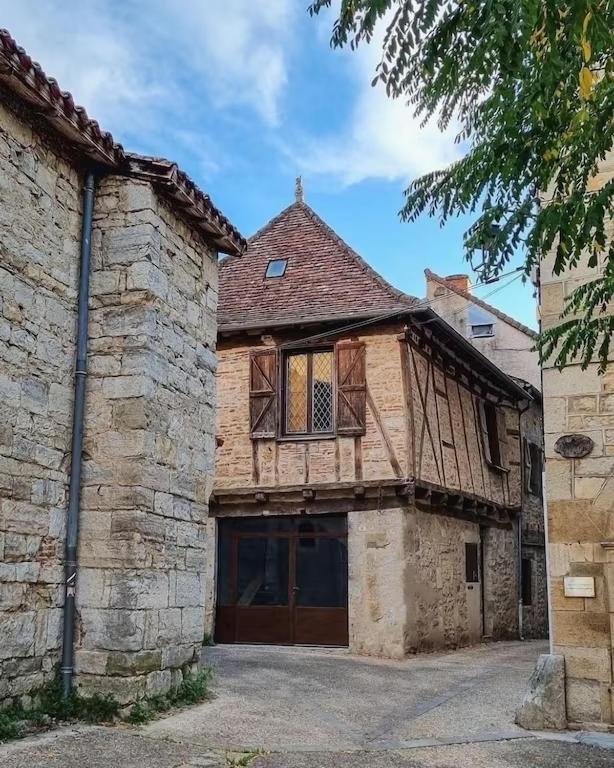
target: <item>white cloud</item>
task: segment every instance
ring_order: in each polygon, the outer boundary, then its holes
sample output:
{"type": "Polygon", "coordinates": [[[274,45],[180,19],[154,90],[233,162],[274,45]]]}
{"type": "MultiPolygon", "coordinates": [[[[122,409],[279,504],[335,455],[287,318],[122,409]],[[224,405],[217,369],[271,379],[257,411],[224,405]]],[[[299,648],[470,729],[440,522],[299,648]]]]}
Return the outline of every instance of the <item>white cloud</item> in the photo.
{"type": "MultiPolygon", "coordinates": [[[[369,45],[361,44],[356,51],[346,51],[341,60],[347,68],[349,78],[356,93],[354,105],[348,121],[339,133],[322,138],[307,140],[298,154],[305,172],[333,176],[346,186],[370,179],[400,180],[404,182],[424,173],[444,167],[460,156],[460,148],[454,144],[454,125],[443,134],[433,121],[423,127],[403,99],[389,99],[380,83],[375,87],[370,86],[380,57],[385,20],[380,26],[369,45]]],[[[329,32],[332,26],[332,17],[328,16],[329,32]]]]}
{"type": "Polygon", "coordinates": [[[334,135],[323,130],[294,142],[288,153],[305,174],[318,174],[346,185],[372,178],[407,181],[419,174],[442,166],[459,156],[450,132],[442,135],[434,125],[421,130],[408,107],[387,97],[383,89],[369,86],[382,48],[377,39],[353,52],[335,55],[326,46],[334,19],[333,9],[313,20],[306,15],[307,0],[59,0],[0,0],[0,24],[7,27],[17,40],[97,121],[132,150],[192,157],[204,177],[217,172],[241,153],[241,147],[227,147],[223,128],[215,127],[221,118],[254,123],[254,131],[266,131],[282,145],[293,130],[292,115],[283,114],[284,97],[289,93],[289,67],[300,46],[296,38],[299,21],[303,34],[315,30],[319,56],[330,57],[330,65],[342,67],[347,74],[352,106],[344,127],[334,135]]]}
{"type": "Polygon", "coordinates": [[[188,110],[195,100],[210,100],[215,108],[247,107],[271,126],[277,121],[279,101],[287,78],[286,58],[294,14],[293,0],[183,0],[84,0],[79,3],[66,0],[0,0],[0,22],[30,54],[101,123],[103,127],[113,131],[128,120],[134,128],[151,128],[152,119],[162,109],[188,110]]]}

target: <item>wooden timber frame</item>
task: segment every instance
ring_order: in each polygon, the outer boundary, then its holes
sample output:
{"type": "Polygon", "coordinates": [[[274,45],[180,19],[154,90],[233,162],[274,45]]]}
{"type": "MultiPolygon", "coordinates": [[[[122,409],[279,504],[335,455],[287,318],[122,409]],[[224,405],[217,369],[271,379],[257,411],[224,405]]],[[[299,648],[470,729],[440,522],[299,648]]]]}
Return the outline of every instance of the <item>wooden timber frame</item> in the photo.
{"type": "Polygon", "coordinates": [[[414,505],[423,510],[439,514],[443,513],[461,519],[496,526],[509,526],[520,508],[499,505],[474,494],[456,491],[422,480],[404,478],[384,481],[364,481],[360,484],[349,482],[274,487],[218,489],[211,498],[211,517],[279,515],[297,515],[332,514],[381,509],[407,508],[414,505]]]}
{"type": "MultiPolygon", "coordinates": [[[[395,452],[387,438],[386,429],[367,386],[367,404],[380,433],[394,477],[385,479],[363,479],[361,439],[356,437],[355,480],[337,480],[329,482],[310,482],[307,464],[304,483],[291,485],[262,485],[258,466],[259,439],[252,440],[252,484],[226,488],[218,485],[211,498],[211,515],[215,517],[253,515],[346,513],[364,510],[406,508],[413,505],[423,509],[492,525],[509,525],[521,505],[512,502],[508,471],[493,472],[491,481],[484,482],[484,470],[481,459],[478,473],[482,473],[482,493],[472,474],[468,486],[460,489],[446,474],[443,460],[437,462],[437,478],[423,477],[421,471],[422,451],[428,440],[437,454],[436,443],[445,445],[446,451],[453,453],[458,478],[460,478],[456,441],[464,442],[465,452],[469,453],[468,430],[472,430],[473,440],[478,416],[474,400],[480,398],[517,411],[519,402],[530,398],[525,391],[485,358],[429,308],[398,312],[397,316],[384,318],[386,324],[397,323],[406,430],[405,443],[407,463],[395,452]],[[472,395],[472,424],[462,414],[462,433],[448,443],[442,437],[442,415],[436,397],[449,398],[448,386],[457,389],[461,386],[472,395]],[[425,414],[425,399],[435,396],[434,419],[423,418],[418,430],[414,404],[420,401],[425,414]],[[418,354],[427,361],[427,392],[421,391],[415,372],[418,354]],[[435,383],[435,366],[443,375],[443,389],[435,383]],[[487,494],[493,490],[493,482],[497,485],[496,501],[487,494]]],[[[294,341],[302,326],[298,323],[277,328],[285,339],[277,349],[293,350],[298,342],[303,347],[310,347],[312,342],[294,341]]],[[[347,337],[347,329],[339,318],[329,331],[316,337],[319,345],[347,337]]],[[[234,334],[257,335],[265,328],[237,329],[234,334]]],[[[307,452],[314,435],[296,439],[305,443],[307,452]]],[[[275,441],[276,458],[279,442],[289,439],[283,436],[275,441]]],[[[374,317],[371,328],[380,324],[374,317]]]]}

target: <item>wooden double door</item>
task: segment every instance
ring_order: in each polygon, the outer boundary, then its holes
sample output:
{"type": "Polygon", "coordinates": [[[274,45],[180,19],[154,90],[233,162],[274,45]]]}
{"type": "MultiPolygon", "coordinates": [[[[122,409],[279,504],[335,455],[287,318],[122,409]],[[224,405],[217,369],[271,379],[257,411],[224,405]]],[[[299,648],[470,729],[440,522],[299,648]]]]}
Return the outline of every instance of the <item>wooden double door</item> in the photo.
{"type": "Polygon", "coordinates": [[[348,644],[348,596],[347,517],[338,515],[278,516],[239,518],[220,518],[218,532],[218,578],[215,640],[222,643],[255,643],[325,645],[344,646],[348,644]]]}

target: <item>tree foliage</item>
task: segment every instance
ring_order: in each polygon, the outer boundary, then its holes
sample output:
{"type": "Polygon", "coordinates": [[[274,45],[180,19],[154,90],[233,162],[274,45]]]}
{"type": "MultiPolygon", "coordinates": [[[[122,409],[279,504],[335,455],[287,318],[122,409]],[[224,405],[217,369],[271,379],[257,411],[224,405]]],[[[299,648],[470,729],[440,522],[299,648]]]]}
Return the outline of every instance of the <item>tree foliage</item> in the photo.
{"type": "MultiPolygon", "coordinates": [[[[585,367],[596,354],[605,369],[614,323],[614,244],[606,231],[614,206],[614,179],[591,183],[613,142],[613,100],[612,31],[614,27],[614,0],[343,0],[330,42],[337,48],[371,42],[379,25],[385,25],[383,52],[374,83],[382,83],[391,97],[406,98],[422,121],[436,120],[440,128],[455,127],[464,151],[461,161],[415,180],[407,190],[402,217],[409,222],[425,212],[445,222],[450,216],[473,212],[477,219],[465,236],[466,255],[471,259],[489,242],[483,266],[485,280],[501,274],[520,249],[526,256],[524,267],[528,276],[549,252],[554,254],[554,274],[578,265],[599,266],[595,277],[568,295],[561,322],[543,332],[538,343],[543,359],[552,357],[559,367],[578,359],[585,367]]],[[[331,0],[315,0],[309,10],[313,15],[330,4],[331,0]]]]}

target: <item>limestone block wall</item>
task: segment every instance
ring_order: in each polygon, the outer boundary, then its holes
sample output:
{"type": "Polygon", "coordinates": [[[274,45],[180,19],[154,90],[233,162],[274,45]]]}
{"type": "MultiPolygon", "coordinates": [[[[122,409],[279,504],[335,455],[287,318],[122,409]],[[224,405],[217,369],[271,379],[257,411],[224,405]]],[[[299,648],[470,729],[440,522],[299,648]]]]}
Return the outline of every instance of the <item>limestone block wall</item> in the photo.
{"type": "Polygon", "coordinates": [[[481,636],[481,589],[479,583],[466,584],[465,543],[479,543],[480,532],[478,524],[444,515],[415,509],[408,522],[408,565],[405,576],[405,591],[407,602],[408,629],[406,643],[408,652],[415,652],[458,647],[480,642],[481,636]]]}
{"type": "Polygon", "coordinates": [[[217,257],[147,184],[118,177],[106,177],[100,185],[95,222],[90,333],[91,369],[87,403],[86,453],[80,550],[78,668],[79,685],[112,692],[120,701],[168,689],[177,679],[182,665],[197,661],[204,632],[205,575],[208,553],[206,521],[213,474],[215,390],[215,319],[217,292],[217,257]]]}
{"type": "Polygon", "coordinates": [[[482,527],[481,531],[483,558],[484,630],[485,637],[495,640],[515,639],[518,635],[518,543],[517,522],[512,528],[482,527]]]}
{"type": "MultiPolygon", "coordinates": [[[[117,175],[99,179],[94,215],[84,467],[77,603],[77,683],[86,688],[110,692],[126,703],[142,693],[163,691],[179,680],[182,666],[195,662],[203,639],[206,571],[214,556],[206,533],[207,507],[213,477],[216,355],[217,257],[187,220],[179,217],[149,184],[117,175]]],[[[61,651],[64,538],[70,449],[83,169],[80,162],[5,94],[1,93],[0,120],[0,702],[30,694],[53,676],[61,651]]]]}
{"type": "Polygon", "coordinates": [[[348,521],[350,649],[357,653],[400,659],[412,653],[464,646],[480,642],[483,633],[497,639],[515,638],[518,632],[516,551],[517,545],[517,529],[482,527],[477,523],[409,506],[405,508],[349,513],[348,521]],[[484,589],[484,616],[482,612],[482,584],[466,582],[465,543],[476,543],[480,548],[480,539],[485,553],[481,577],[484,589]]]}
{"type": "Polygon", "coordinates": [[[64,526],[71,425],[71,414],[82,174],[65,152],[31,127],[4,92],[0,96],[0,700],[20,696],[46,682],[60,656],[64,526]]]}
{"type": "Polygon", "coordinates": [[[356,653],[392,658],[403,658],[405,654],[405,639],[407,623],[407,599],[405,585],[405,573],[407,565],[407,537],[408,511],[404,509],[353,512],[348,515],[348,563],[349,585],[348,597],[350,649],[356,653]]]}
{"type": "MultiPolygon", "coordinates": [[[[565,655],[567,714],[569,722],[610,724],[614,722],[614,677],[613,673],[614,633],[614,355],[606,374],[599,376],[596,362],[584,370],[573,364],[559,372],[549,363],[544,366],[543,380],[546,452],[548,532],[554,652],[565,655]],[[561,436],[575,433],[589,436],[594,444],[590,453],[582,458],[565,458],[555,450],[555,443],[561,436]],[[564,580],[565,576],[587,576],[595,579],[595,597],[565,597],[564,580]]],[[[544,328],[558,323],[565,296],[579,284],[600,274],[604,265],[592,268],[583,263],[558,275],[553,275],[551,258],[541,265],[541,309],[544,328]]],[[[614,155],[609,156],[594,184],[598,185],[613,177],[614,155]]],[[[608,222],[608,237],[614,237],[614,222],[608,222]]]]}

